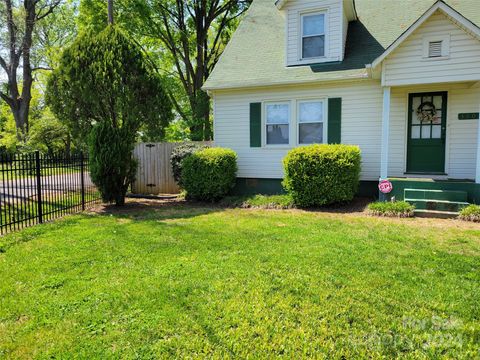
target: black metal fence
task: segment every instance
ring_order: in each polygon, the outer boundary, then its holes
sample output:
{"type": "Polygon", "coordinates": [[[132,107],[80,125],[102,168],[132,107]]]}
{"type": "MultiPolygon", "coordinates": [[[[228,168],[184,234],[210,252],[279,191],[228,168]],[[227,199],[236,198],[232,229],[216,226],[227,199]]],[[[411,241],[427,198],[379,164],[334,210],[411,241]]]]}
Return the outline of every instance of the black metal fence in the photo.
{"type": "Polygon", "coordinates": [[[61,154],[55,155],[43,155],[37,152],[30,154],[19,154],[11,156],[0,156],[0,233],[4,234],[21,228],[52,220],[70,213],[81,211],[90,205],[100,201],[99,195],[89,176],[89,162],[88,157],[82,154],[70,155],[61,154]]]}

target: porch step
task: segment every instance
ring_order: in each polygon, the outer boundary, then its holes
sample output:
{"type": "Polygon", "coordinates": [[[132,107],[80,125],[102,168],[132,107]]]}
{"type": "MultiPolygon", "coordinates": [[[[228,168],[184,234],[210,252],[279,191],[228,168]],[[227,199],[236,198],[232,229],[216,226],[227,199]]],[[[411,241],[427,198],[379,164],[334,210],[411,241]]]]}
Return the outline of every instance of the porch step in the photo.
{"type": "Polygon", "coordinates": [[[457,202],[468,202],[468,196],[467,192],[463,191],[449,190],[441,190],[419,189],[415,189],[409,188],[404,190],[404,199],[433,200],[437,200],[457,202]]]}
{"type": "Polygon", "coordinates": [[[405,198],[405,201],[410,203],[415,206],[416,210],[438,211],[458,213],[460,210],[469,205],[469,202],[458,201],[454,201],[431,199],[417,199],[405,198]]]}
{"type": "Polygon", "coordinates": [[[430,210],[415,210],[415,216],[419,217],[434,218],[445,218],[443,219],[456,218],[459,214],[456,212],[440,211],[430,210]]]}

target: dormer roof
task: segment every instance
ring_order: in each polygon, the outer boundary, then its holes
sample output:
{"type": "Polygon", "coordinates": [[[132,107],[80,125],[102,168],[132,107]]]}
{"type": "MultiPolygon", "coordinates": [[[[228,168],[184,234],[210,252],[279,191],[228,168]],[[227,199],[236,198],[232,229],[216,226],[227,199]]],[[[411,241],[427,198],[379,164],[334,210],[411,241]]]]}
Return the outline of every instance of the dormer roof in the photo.
{"type": "MultiPolygon", "coordinates": [[[[357,20],[357,15],[355,7],[355,0],[342,0],[343,2],[343,6],[345,13],[346,16],[349,21],[352,21],[357,20]]],[[[275,3],[276,7],[280,10],[284,7],[289,0],[276,0],[275,3]]]]}

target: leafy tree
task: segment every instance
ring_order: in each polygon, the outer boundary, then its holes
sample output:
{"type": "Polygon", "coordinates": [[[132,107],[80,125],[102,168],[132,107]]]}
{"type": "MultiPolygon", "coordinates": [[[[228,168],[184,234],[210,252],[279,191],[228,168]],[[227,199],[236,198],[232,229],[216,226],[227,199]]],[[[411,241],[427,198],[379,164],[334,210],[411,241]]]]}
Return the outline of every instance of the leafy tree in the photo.
{"type": "MultiPolygon", "coordinates": [[[[173,69],[182,85],[190,106],[191,114],[189,121],[192,140],[210,140],[212,136],[210,113],[210,97],[201,88],[217,62],[224,48],[237,26],[240,17],[247,9],[252,0],[191,0],[187,1],[169,0],[130,0],[128,4],[131,9],[130,13],[136,13],[143,21],[138,21],[135,25],[140,33],[160,42],[162,46],[169,54],[169,59],[173,65],[173,69]]],[[[179,105],[174,101],[177,111],[185,118],[179,105]]]]}
{"type": "Polygon", "coordinates": [[[0,60],[0,66],[5,72],[7,76],[7,91],[0,91],[0,96],[9,106],[13,115],[17,129],[17,133],[20,138],[28,132],[30,105],[32,97],[33,73],[35,69],[33,62],[32,49],[34,45],[34,35],[37,24],[52,14],[59,5],[61,0],[25,0],[21,1],[5,0],[0,5],[0,31],[2,31],[0,38],[1,45],[0,60]]]}
{"type": "Polygon", "coordinates": [[[27,147],[33,150],[38,150],[42,152],[51,154],[61,152],[65,150],[68,153],[70,149],[70,134],[67,127],[56,118],[54,116],[48,108],[41,112],[42,114],[41,118],[34,120],[31,126],[26,144],[27,147]]]}
{"type": "MultiPolygon", "coordinates": [[[[130,32],[141,45],[145,52],[168,83],[167,91],[177,113],[189,130],[189,135],[192,140],[208,140],[212,138],[210,98],[201,88],[215,65],[237,26],[241,17],[247,9],[252,0],[190,0],[186,1],[172,0],[117,0],[115,4],[115,21],[130,32]]],[[[80,0],[79,28],[101,29],[106,26],[107,4],[102,0],[80,0]]]]}
{"type": "Polygon", "coordinates": [[[118,205],[123,204],[127,189],[132,180],[135,169],[132,153],[136,138],[142,125],[153,127],[165,127],[171,119],[171,104],[163,88],[161,80],[145,59],[141,49],[115,26],[111,25],[97,35],[90,32],[83,34],[68,48],[64,52],[60,60],[58,68],[54,70],[49,80],[47,90],[47,102],[56,116],[63,119],[69,119],[72,129],[81,134],[90,134],[90,152],[92,164],[91,173],[92,179],[99,189],[105,202],[114,202],[118,205]]]}

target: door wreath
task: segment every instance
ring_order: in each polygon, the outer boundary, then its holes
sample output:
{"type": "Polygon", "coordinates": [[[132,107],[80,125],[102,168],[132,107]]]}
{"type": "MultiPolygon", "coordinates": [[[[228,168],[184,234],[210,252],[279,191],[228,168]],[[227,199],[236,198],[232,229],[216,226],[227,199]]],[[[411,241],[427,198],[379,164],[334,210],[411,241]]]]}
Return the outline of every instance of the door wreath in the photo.
{"type": "Polygon", "coordinates": [[[429,101],[425,101],[420,104],[416,111],[417,117],[421,123],[431,123],[438,118],[436,117],[437,111],[433,102],[429,101]]]}

